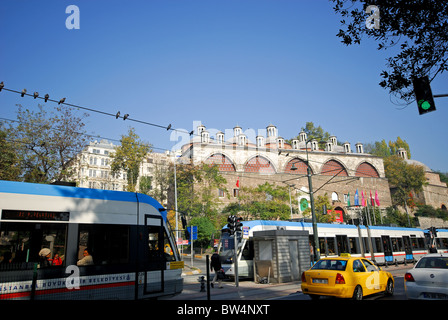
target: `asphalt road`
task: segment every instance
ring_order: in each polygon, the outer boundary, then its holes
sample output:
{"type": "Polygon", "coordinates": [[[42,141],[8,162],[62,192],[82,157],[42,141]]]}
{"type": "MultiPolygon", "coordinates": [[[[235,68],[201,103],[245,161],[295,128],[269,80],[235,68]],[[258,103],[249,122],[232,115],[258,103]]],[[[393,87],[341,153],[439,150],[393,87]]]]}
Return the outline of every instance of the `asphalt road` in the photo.
{"type": "MultiPolygon", "coordinates": [[[[395,283],[394,290],[394,294],[391,296],[386,296],[382,294],[373,295],[368,297],[365,297],[364,300],[407,300],[405,295],[404,282],[404,274],[410,269],[414,266],[409,264],[408,268],[404,268],[396,269],[392,270],[392,268],[383,268],[383,270],[389,271],[394,277],[395,283]]],[[[306,295],[300,292],[297,292],[284,297],[276,298],[276,300],[311,300],[308,295],[306,295]]],[[[324,300],[329,299],[335,299],[330,297],[323,297],[319,298],[324,301],[324,300]]]]}
{"type": "MultiPolygon", "coordinates": [[[[389,297],[380,294],[368,297],[365,297],[365,300],[406,300],[405,292],[404,287],[404,276],[405,272],[414,266],[411,264],[407,266],[400,265],[397,269],[396,267],[391,267],[387,268],[383,267],[383,270],[391,272],[394,277],[395,281],[395,286],[393,295],[389,297]]],[[[193,259],[193,265],[194,269],[190,268],[189,271],[197,269],[198,274],[189,274],[184,276],[185,285],[192,284],[198,285],[198,278],[203,275],[206,275],[206,262],[205,257],[202,259],[193,259]]],[[[274,298],[276,300],[310,300],[309,296],[301,293],[299,288],[298,292],[289,294],[285,294],[285,296],[274,298]]],[[[185,263],[191,266],[191,261],[189,257],[185,259],[185,263]]],[[[331,299],[333,298],[321,297],[321,300],[331,299]]]]}

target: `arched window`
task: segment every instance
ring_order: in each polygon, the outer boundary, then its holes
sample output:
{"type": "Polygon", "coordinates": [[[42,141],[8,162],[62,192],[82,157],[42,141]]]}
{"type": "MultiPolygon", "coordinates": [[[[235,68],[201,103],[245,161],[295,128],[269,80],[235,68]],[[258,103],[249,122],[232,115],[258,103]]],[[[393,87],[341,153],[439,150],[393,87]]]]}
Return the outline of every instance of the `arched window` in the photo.
{"type": "Polygon", "coordinates": [[[377,170],[370,164],[366,162],[362,162],[358,167],[355,175],[358,177],[370,177],[379,178],[379,175],[377,170]]]}
{"type": "Polygon", "coordinates": [[[330,160],[324,164],[322,168],[321,174],[323,175],[334,176],[348,176],[347,172],[345,169],[338,161],[334,160],[330,160]]]}
{"type": "Polygon", "coordinates": [[[226,156],[218,153],[219,154],[213,154],[204,162],[211,165],[217,165],[220,171],[232,172],[236,171],[234,165],[230,159],[226,156]]]}
{"type": "Polygon", "coordinates": [[[301,160],[296,158],[297,159],[293,159],[286,165],[285,172],[288,173],[299,174],[306,175],[307,173],[307,165],[305,161],[301,160]]]}
{"type": "Polygon", "coordinates": [[[246,164],[243,171],[247,172],[266,173],[270,174],[271,173],[275,173],[275,170],[273,166],[270,161],[263,157],[259,156],[255,156],[255,157],[249,160],[246,164]]]}

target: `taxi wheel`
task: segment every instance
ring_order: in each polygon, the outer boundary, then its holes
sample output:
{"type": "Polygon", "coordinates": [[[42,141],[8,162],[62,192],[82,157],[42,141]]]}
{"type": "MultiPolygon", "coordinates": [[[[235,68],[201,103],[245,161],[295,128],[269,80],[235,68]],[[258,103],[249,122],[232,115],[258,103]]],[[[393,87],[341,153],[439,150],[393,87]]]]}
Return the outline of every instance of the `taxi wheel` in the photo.
{"type": "Polygon", "coordinates": [[[362,287],[358,285],[355,289],[353,295],[352,299],[355,300],[362,300],[363,298],[363,294],[362,287]]]}
{"type": "Polygon", "coordinates": [[[389,296],[393,295],[394,291],[394,285],[392,280],[390,279],[389,279],[386,286],[385,295],[389,296]]]}

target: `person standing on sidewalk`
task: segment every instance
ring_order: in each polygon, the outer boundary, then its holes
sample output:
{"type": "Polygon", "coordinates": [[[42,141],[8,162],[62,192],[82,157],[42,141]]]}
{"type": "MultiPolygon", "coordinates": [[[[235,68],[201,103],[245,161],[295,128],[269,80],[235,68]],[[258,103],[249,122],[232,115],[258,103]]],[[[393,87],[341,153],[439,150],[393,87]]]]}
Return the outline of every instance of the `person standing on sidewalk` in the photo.
{"type": "Polygon", "coordinates": [[[219,288],[222,288],[222,279],[220,274],[218,273],[222,272],[221,259],[218,253],[218,252],[217,248],[211,258],[210,269],[215,272],[215,275],[212,282],[211,283],[212,288],[214,287],[214,283],[215,283],[217,279],[218,281],[219,288]]]}

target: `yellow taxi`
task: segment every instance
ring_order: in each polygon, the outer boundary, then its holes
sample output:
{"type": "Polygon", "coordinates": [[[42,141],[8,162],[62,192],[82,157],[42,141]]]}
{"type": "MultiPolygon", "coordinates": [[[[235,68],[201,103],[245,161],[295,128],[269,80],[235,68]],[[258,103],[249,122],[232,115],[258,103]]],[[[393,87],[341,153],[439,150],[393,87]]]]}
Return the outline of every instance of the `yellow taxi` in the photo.
{"type": "Polygon", "coordinates": [[[312,299],[316,299],[322,296],[332,296],[342,298],[351,298],[355,300],[361,300],[365,296],[382,292],[388,295],[392,295],[394,290],[394,279],[391,273],[382,270],[367,259],[360,257],[352,257],[348,254],[342,254],[340,257],[324,258],[316,262],[311,269],[303,272],[301,288],[303,293],[309,295],[312,299]]]}

